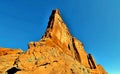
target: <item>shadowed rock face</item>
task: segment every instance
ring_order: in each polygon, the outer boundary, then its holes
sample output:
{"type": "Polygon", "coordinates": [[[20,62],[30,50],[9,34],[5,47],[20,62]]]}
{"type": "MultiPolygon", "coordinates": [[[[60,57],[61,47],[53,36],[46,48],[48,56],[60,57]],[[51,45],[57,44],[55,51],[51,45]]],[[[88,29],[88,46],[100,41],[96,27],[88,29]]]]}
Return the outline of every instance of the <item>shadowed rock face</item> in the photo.
{"type": "Polygon", "coordinates": [[[2,53],[2,56],[0,52],[0,58],[2,61],[0,60],[0,74],[10,73],[12,74],[16,73],[15,74],[52,74],[107,74],[107,72],[103,69],[101,65],[97,65],[92,55],[90,53],[89,55],[85,52],[83,44],[81,42],[71,35],[67,27],[61,18],[59,10],[53,10],[51,15],[49,19],[48,26],[45,33],[39,42],[30,42],[28,45],[28,50],[24,53],[19,53],[21,54],[14,53],[8,54],[6,55],[2,53]],[[8,57],[12,60],[10,61],[6,61],[8,60],[7,58],[8,57]]]}

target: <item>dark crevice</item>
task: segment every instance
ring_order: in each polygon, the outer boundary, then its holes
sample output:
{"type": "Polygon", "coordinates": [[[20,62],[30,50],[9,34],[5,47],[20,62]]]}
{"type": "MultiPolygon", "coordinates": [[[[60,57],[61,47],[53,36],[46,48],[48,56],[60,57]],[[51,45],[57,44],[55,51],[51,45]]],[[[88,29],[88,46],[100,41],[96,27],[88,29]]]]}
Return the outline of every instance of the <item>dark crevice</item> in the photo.
{"type": "Polygon", "coordinates": [[[52,29],[53,27],[53,23],[54,19],[53,18],[51,19],[50,20],[48,23],[47,29],[48,28],[52,29]]]}
{"type": "Polygon", "coordinates": [[[90,69],[92,69],[92,65],[90,60],[88,56],[88,63],[90,67],[90,69]]]}
{"type": "Polygon", "coordinates": [[[73,74],[74,74],[76,73],[72,70],[74,69],[70,69],[72,73],[73,74]]]}
{"type": "Polygon", "coordinates": [[[81,70],[81,67],[78,68],[81,70]]]}
{"type": "Polygon", "coordinates": [[[48,23],[47,29],[48,28],[52,29],[53,27],[53,23],[54,19],[53,18],[51,19],[50,20],[48,23]]]}
{"type": "Polygon", "coordinates": [[[20,62],[19,58],[20,54],[15,60],[13,66],[19,67],[18,66],[18,62],[20,62]]]}
{"type": "Polygon", "coordinates": [[[36,47],[36,44],[34,42],[33,45],[34,46],[36,47]]]}
{"type": "Polygon", "coordinates": [[[54,17],[56,13],[60,15],[60,14],[59,10],[53,10],[51,15],[49,19],[55,18],[54,17]]]}
{"type": "MultiPolygon", "coordinates": [[[[54,21],[54,17],[55,11],[53,11],[49,19],[48,25],[44,36],[42,38],[45,36],[46,38],[47,36],[47,35],[49,32],[53,27],[54,22],[52,21],[54,21]],[[49,29],[49,30],[48,31],[48,29],[49,29]]],[[[48,35],[48,37],[49,37],[49,36],[48,35]]]]}
{"type": "Polygon", "coordinates": [[[55,62],[59,62],[56,60],[52,61],[55,62]]]}
{"type": "Polygon", "coordinates": [[[4,53],[4,55],[7,55],[9,53],[4,53]]]}
{"type": "Polygon", "coordinates": [[[64,23],[62,20],[58,19],[59,22],[64,23]]]}
{"type": "Polygon", "coordinates": [[[80,62],[81,62],[79,53],[75,45],[74,38],[72,38],[72,43],[74,50],[75,58],[80,62]]]}
{"type": "Polygon", "coordinates": [[[91,69],[96,69],[96,66],[93,58],[91,54],[88,54],[88,62],[90,66],[91,69]]]}
{"type": "Polygon", "coordinates": [[[14,62],[13,66],[14,65],[16,65],[18,67],[19,58],[17,58],[14,62]]]}
{"type": "Polygon", "coordinates": [[[68,48],[70,51],[70,45],[68,43],[68,48]]]}
{"type": "Polygon", "coordinates": [[[85,71],[85,68],[83,68],[83,71],[85,71]]]}
{"type": "Polygon", "coordinates": [[[44,64],[39,65],[41,66],[45,66],[51,63],[46,63],[44,64]]]}
{"type": "Polygon", "coordinates": [[[7,70],[7,74],[14,74],[18,71],[21,71],[21,69],[17,69],[16,67],[12,67],[11,69],[7,70]]]}
{"type": "Polygon", "coordinates": [[[36,46],[35,42],[32,42],[28,44],[28,48],[29,50],[31,46],[37,47],[36,46]]]}
{"type": "Polygon", "coordinates": [[[51,34],[49,34],[49,38],[52,38],[51,34]]]}

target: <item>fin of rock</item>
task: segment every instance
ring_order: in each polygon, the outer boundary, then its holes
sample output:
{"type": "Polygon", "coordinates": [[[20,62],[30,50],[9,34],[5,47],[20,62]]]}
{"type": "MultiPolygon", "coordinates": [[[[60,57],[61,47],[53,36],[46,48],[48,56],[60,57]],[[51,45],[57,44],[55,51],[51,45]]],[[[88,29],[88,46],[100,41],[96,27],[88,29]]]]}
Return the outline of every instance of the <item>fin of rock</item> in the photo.
{"type": "Polygon", "coordinates": [[[47,45],[51,47],[53,46],[57,46],[60,48],[57,48],[57,49],[66,54],[69,55],[78,61],[83,65],[88,68],[92,69],[96,69],[97,67],[96,63],[94,59],[91,54],[88,55],[84,49],[84,47],[82,43],[74,37],[71,34],[66,25],[62,19],[60,15],[60,13],[58,9],[54,10],[53,10],[51,15],[49,19],[48,25],[45,33],[42,38],[39,42],[35,44],[35,43],[32,43],[32,45],[33,47],[33,44],[36,45],[38,44],[38,46],[41,42],[41,44],[44,43],[44,45],[47,45]]]}
{"type": "MultiPolygon", "coordinates": [[[[88,67],[90,67],[88,61],[87,54],[84,49],[83,44],[78,40],[72,36],[66,25],[62,19],[60,15],[60,14],[59,10],[55,9],[57,10],[53,10],[51,15],[49,19],[48,25],[45,33],[40,41],[44,41],[51,46],[50,42],[56,44],[55,46],[56,46],[60,47],[61,51],[71,56],[80,62],[84,65],[88,67]]],[[[33,43],[32,44],[33,46],[33,43]]]]}
{"type": "Polygon", "coordinates": [[[57,10],[53,10],[51,16],[50,15],[48,26],[44,35],[43,34],[43,38],[41,40],[51,39],[52,41],[60,47],[61,47],[62,51],[65,53],[70,55],[77,60],[88,67],[90,67],[88,62],[87,53],[85,51],[82,43],[74,37],[72,36],[66,25],[62,19],[60,15],[60,14],[59,10],[55,9],[57,10]]]}
{"type": "MultiPolygon", "coordinates": [[[[28,50],[24,53],[18,55],[20,56],[15,57],[11,64],[8,66],[6,65],[5,67],[0,65],[0,73],[4,74],[6,71],[11,73],[22,74],[38,74],[36,73],[45,74],[107,74],[107,72],[103,69],[101,65],[97,65],[92,55],[91,54],[87,54],[82,43],[70,34],[70,32],[67,27],[65,23],[63,21],[60,15],[60,14],[59,10],[53,10],[51,15],[49,19],[48,26],[45,33],[41,39],[40,41],[36,42],[30,42],[28,45],[28,50]],[[13,70],[17,70],[13,72],[12,72],[13,70]]],[[[0,59],[6,58],[11,55],[7,55],[7,57],[0,56],[0,59]]],[[[5,62],[0,61],[0,63],[2,63],[4,64],[5,62]]],[[[11,61],[7,61],[8,64],[11,61]]],[[[12,56],[14,56],[13,54],[12,56]]]]}

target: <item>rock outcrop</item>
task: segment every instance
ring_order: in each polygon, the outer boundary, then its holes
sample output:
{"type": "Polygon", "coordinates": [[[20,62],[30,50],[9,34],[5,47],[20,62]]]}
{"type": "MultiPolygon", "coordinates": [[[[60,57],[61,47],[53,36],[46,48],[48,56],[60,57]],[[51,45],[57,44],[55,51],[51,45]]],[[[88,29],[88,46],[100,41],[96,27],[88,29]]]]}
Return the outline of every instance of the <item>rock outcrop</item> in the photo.
{"type": "Polygon", "coordinates": [[[0,74],[7,74],[5,72],[12,67],[13,67],[13,65],[15,61],[19,56],[19,55],[23,53],[23,51],[19,49],[15,49],[5,48],[0,48],[0,74]]]}
{"type": "Polygon", "coordinates": [[[16,49],[4,48],[0,48],[0,56],[4,55],[13,54],[19,54],[23,52],[21,49],[16,49]]]}
{"type": "Polygon", "coordinates": [[[53,10],[51,15],[49,19],[48,26],[45,33],[39,42],[30,42],[28,45],[28,49],[26,52],[22,53],[21,52],[23,51],[17,51],[19,50],[13,51],[12,51],[8,49],[7,51],[11,51],[9,53],[5,51],[4,50],[3,52],[4,48],[2,48],[3,50],[0,49],[0,74],[107,74],[107,72],[103,69],[101,65],[97,65],[92,55],[91,54],[87,54],[82,43],[70,34],[70,32],[67,27],[66,25],[61,18],[59,10],[53,10]]]}

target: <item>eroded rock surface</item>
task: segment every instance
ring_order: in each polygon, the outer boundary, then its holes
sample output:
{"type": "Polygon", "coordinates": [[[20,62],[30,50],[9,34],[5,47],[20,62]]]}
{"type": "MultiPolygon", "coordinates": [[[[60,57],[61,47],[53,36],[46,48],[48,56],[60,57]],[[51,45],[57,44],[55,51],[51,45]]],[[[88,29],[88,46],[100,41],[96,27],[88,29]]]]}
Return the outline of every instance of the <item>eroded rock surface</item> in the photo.
{"type": "Polygon", "coordinates": [[[49,20],[48,26],[45,33],[39,42],[30,42],[28,45],[28,50],[24,53],[17,53],[13,52],[7,53],[7,54],[0,50],[0,74],[107,74],[107,72],[103,69],[101,65],[97,65],[92,55],[90,54],[88,55],[84,49],[84,47],[82,43],[70,34],[70,33],[67,27],[63,21],[58,10],[53,10],[49,20]],[[5,59],[8,58],[9,56],[9,59],[5,59]]]}

